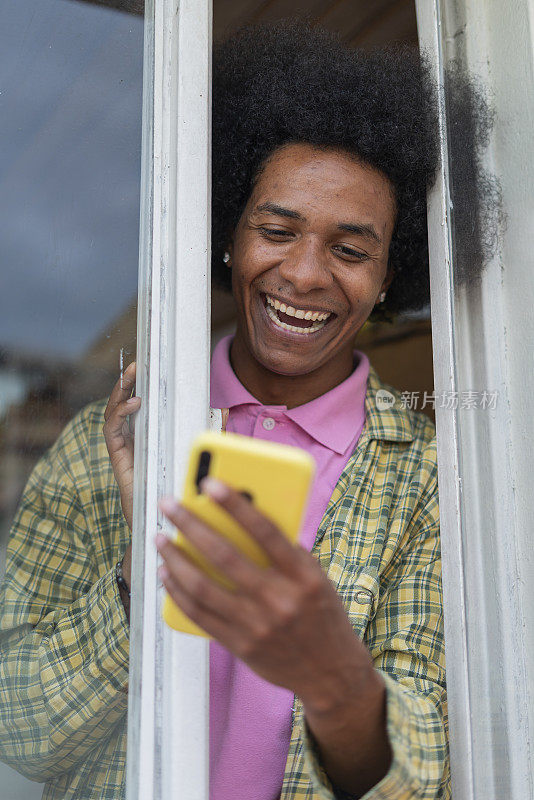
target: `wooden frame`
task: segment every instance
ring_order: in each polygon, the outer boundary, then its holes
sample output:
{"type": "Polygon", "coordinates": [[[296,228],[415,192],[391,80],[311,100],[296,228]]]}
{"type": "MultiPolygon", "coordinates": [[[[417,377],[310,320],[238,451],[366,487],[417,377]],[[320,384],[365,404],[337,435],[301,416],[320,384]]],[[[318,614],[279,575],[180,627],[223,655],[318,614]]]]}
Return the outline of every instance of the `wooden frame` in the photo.
{"type": "MultiPolygon", "coordinates": [[[[447,674],[453,795],[456,800],[523,800],[534,797],[531,744],[533,720],[530,686],[533,682],[534,610],[522,587],[532,585],[533,571],[526,556],[531,549],[529,532],[534,506],[524,451],[524,397],[533,397],[534,377],[524,372],[525,342],[534,340],[531,308],[534,301],[533,261],[525,233],[530,229],[529,194],[534,176],[531,133],[534,105],[533,23],[527,0],[510,3],[506,9],[495,0],[416,0],[420,43],[433,60],[436,82],[440,85],[441,173],[428,201],[435,391],[497,391],[498,402],[487,410],[436,409],[442,542],[447,674]],[[495,123],[489,146],[480,156],[480,164],[501,182],[503,209],[513,221],[513,235],[503,226],[497,232],[495,254],[474,267],[479,273],[465,280],[465,264],[455,263],[454,240],[457,227],[451,197],[452,188],[449,170],[452,157],[446,122],[450,99],[444,89],[445,68],[453,60],[472,75],[494,105],[495,123]],[[518,308],[525,313],[519,324],[518,308]]],[[[480,201],[472,185],[473,203],[480,201]]]]}
{"type": "MultiPolygon", "coordinates": [[[[459,800],[474,800],[470,766],[472,759],[472,740],[467,652],[467,629],[465,599],[462,519],[458,416],[456,410],[437,407],[436,422],[439,472],[440,520],[442,545],[444,602],[448,609],[445,617],[448,696],[450,715],[451,747],[451,761],[454,766],[454,791],[459,800]]],[[[431,57],[434,68],[434,78],[439,90],[440,113],[441,167],[437,180],[428,197],[428,221],[431,280],[431,315],[433,332],[434,378],[436,397],[443,392],[457,392],[454,328],[454,288],[450,218],[450,196],[447,129],[444,113],[444,62],[442,50],[439,0],[417,0],[417,15],[420,45],[431,57]]]]}
{"type": "Polygon", "coordinates": [[[135,492],[133,534],[133,562],[127,778],[127,800],[160,800],[171,797],[208,800],[208,642],[174,632],[162,623],[160,611],[162,593],[157,580],[157,556],[153,541],[157,529],[164,525],[157,511],[157,499],[165,494],[180,495],[188,450],[193,436],[208,425],[210,330],[210,135],[211,3],[207,0],[153,0],[146,6],[144,98],[138,336],[138,393],[144,401],[136,421],[135,492]]]}

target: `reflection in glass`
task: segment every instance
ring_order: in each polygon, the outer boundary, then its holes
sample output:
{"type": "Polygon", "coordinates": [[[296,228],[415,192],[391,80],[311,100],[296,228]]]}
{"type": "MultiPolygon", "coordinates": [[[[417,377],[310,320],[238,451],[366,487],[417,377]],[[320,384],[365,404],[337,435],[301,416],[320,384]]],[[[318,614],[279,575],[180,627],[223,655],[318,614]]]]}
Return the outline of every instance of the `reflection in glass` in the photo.
{"type": "Polygon", "coordinates": [[[137,283],[142,57],[142,19],[107,8],[63,0],[33,0],[20,5],[11,4],[2,20],[0,66],[3,77],[0,170],[0,218],[3,268],[2,311],[0,318],[1,543],[30,469],[76,411],[89,402],[108,394],[118,370],[120,347],[125,347],[125,361],[132,360],[135,346],[135,300],[137,283]]]}
{"type": "MultiPolygon", "coordinates": [[[[1,116],[0,187],[0,231],[2,270],[0,329],[0,575],[4,570],[5,549],[12,520],[30,472],[70,420],[85,404],[108,395],[118,373],[121,347],[126,365],[135,357],[140,165],[143,28],[140,4],[82,3],[71,0],[26,0],[22,3],[3,3],[0,33],[1,116]]],[[[41,797],[42,788],[29,783],[0,763],[0,781],[10,799],[41,797]]]]}

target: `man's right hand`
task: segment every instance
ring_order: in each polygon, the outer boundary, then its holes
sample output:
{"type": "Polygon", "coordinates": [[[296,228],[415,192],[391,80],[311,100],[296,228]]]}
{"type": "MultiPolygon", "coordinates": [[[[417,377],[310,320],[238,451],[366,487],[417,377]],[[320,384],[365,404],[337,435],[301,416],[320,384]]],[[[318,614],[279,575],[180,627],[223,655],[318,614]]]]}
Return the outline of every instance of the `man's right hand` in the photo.
{"type": "MultiPolygon", "coordinates": [[[[105,422],[103,429],[107,447],[116,481],[119,487],[122,508],[125,519],[131,531],[132,527],[133,507],[133,484],[134,474],[133,470],[134,438],[128,424],[127,417],[139,410],[142,400],[138,397],[130,398],[136,379],[136,363],[132,362],[123,374],[122,381],[118,380],[111,393],[105,412],[105,422]]],[[[128,585],[131,586],[131,543],[124,553],[123,562],[123,575],[128,585]]],[[[222,412],[222,431],[226,429],[229,411],[226,407],[222,412]]]]}
{"type": "Polygon", "coordinates": [[[134,453],[134,437],[129,427],[127,417],[137,411],[140,407],[142,400],[138,397],[129,398],[135,385],[136,373],[136,365],[133,361],[124,372],[122,378],[122,386],[119,378],[112,391],[104,415],[105,420],[103,431],[114,474],[119,488],[122,510],[128,526],[132,530],[133,503],[134,453]]]}

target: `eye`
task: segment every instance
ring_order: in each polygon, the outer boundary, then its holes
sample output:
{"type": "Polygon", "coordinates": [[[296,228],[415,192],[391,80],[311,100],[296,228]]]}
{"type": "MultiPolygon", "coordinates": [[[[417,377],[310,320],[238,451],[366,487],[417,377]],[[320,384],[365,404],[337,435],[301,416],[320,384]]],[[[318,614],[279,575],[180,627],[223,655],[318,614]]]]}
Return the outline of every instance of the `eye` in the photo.
{"type": "Polygon", "coordinates": [[[364,253],[346,245],[337,245],[332,248],[337,252],[337,253],[346,259],[350,260],[361,261],[367,259],[368,255],[364,253]]]}
{"type": "Polygon", "coordinates": [[[279,239],[283,237],[292,236],[291,232],[283,229],[276,229],[272,228],[260,227],[259,230],[262,236],[268,238],[279,239]]]}

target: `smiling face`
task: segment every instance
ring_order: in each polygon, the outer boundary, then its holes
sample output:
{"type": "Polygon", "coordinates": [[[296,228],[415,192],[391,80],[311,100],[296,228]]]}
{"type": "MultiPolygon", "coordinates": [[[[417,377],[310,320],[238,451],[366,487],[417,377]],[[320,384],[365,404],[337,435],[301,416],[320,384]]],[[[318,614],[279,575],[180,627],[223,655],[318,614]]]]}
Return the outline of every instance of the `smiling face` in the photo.
{"type": "Polygon", "coordinates": [[[278,149],[264,165],[237,226],[229,249],[233,292],[238,312],[238,322],[232,350],[232,363],[241,382],[262,401],[297,405],[325,393],[348,377],[353,368],[353,339],[373,309],[379,294],[389,286],[388,254],[396,213],[392,185],[383,174],[341,151],[319,149],[299,142],[278,149]],[[290,390],[293,403],[283,398],[290,390]]]}

